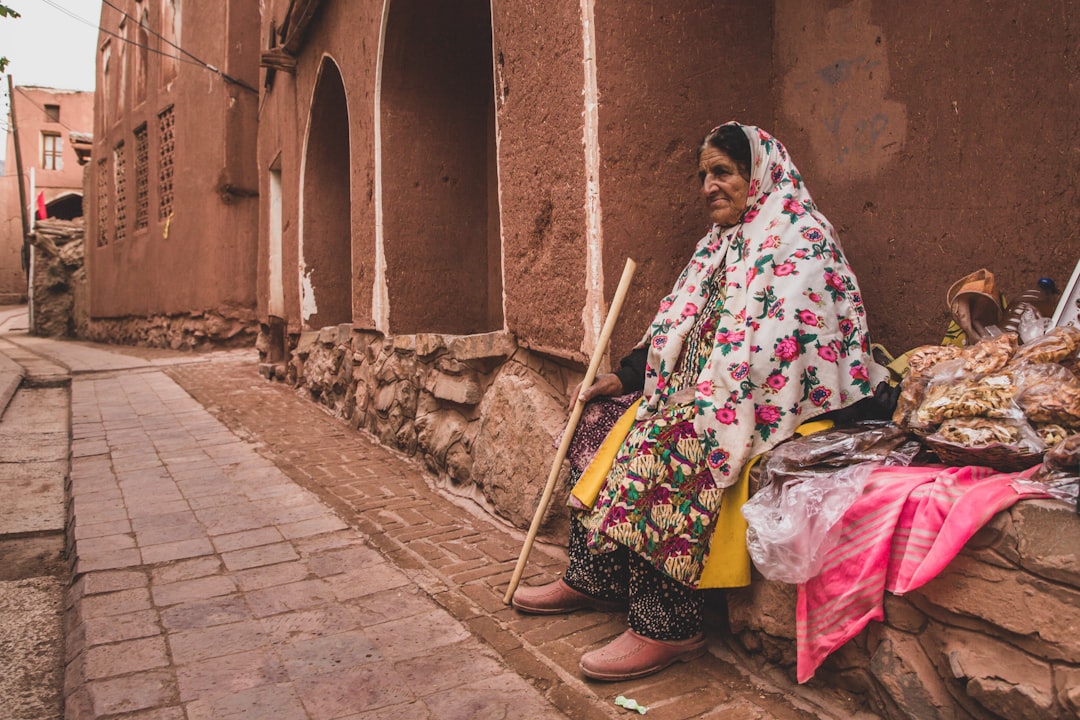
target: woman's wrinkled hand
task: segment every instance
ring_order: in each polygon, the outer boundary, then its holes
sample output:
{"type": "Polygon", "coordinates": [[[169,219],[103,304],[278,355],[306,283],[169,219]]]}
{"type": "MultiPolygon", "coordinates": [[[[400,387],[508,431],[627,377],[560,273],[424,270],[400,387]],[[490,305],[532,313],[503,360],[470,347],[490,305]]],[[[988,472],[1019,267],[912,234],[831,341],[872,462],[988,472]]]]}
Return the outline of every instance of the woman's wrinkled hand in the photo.
{"type": "Polygon", "coordinates": [[[623,394],[623,385],[618,376],[612,373],[608,373],[597,376],[591,386],[583,390],[580,383],[576,386],[571,394],[567,411],[572,411],[579,399],[584,403],[601,396],[615,396],[623,394]]]}

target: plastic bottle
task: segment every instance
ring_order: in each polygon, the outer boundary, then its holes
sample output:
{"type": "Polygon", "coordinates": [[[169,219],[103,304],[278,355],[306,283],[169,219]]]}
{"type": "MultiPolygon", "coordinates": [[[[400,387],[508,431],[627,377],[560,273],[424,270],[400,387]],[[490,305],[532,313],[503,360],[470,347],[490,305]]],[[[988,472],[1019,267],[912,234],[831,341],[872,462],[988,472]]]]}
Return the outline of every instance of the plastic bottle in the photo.
{"type": "Polygon", "coordinates": [[[1056,308],[1056,297],[1058,292],[1054,280],[1048,277],[1041,277],[1035,287],[1026,290],[1008,304],[1002,326],[1003,331],[1021,334],[1021,319],[1026,312],[1034,313],[1036,318],[1051,318],[1056,308]]]}

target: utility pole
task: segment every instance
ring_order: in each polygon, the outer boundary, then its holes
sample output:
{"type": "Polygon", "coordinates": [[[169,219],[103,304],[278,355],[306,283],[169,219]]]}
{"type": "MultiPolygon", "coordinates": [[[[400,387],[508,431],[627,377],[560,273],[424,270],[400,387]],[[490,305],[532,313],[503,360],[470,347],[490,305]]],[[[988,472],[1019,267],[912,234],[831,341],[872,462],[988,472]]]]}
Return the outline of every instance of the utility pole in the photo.
{"type": "Polygon", "coordinates": [[[23,249],[21,254],[22,258],[22,265],[24,272],[28,272],[29,268],[28,261],[28,238],[30,231],[26,190],[23,180],[23,168],[19,135],[16,117],[15,100],[12,77],[9,73],[7,77],[9,96],[11,130],[13,137],[20,201],[23,249]]]}
{"type": "Polygon", "coordinates": [[[22,248],[21,253],[22,267],[27,276],[27,291],[29,318],[29,323],[32,331],[34,323],[33,294],[32,249],[29,242],[29,237],[31,228],[28,215],[28,207],[23,177],[23,168],[15,105],[15,100],[12,76],[7,75],[9,97],[11,129],[14,147],[19,191],[22,229],[22,248]]]}

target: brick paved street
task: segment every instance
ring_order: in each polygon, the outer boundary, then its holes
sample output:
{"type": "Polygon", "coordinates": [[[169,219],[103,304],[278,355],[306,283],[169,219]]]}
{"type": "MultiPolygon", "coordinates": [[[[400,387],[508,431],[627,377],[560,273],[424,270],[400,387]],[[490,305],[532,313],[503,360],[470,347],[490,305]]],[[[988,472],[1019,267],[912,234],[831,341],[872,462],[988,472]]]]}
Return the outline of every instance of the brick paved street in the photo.
{"type": "MultiPolygon", "coordinates": [[[[69,544],[75,580],[66,600],[66,718],[129,718],[141,720],[395,718],[612,718],[628,716],[611,702],[620,693],[648,705],[650,718],[833,718],[839,711],[797,688],[780,688],[741,672],[716,628],[711,655],[646,680],[614,684],[585,683],[577,668],[579,655],[622,632],[621,615],[585,612],[554,619],[522,616],[501,602],[522,538],[475,507],[435,489],[416,463],[386,450],[287,387],[260,378],[252,352],[199,356],[112,349],[17,336],[14,344],[72,370],[69,544]]],[[[537,546],[525,575],[526,584],[554,578],[564,565],[560,550],[537,546]]]]}

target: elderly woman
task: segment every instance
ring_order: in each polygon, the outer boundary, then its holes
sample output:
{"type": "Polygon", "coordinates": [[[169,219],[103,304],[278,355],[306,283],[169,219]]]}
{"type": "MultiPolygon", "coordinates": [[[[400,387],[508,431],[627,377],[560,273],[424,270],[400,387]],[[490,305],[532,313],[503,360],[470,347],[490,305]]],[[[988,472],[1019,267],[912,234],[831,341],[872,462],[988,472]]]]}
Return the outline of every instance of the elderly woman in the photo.
{"type": "Polygon", "coordinates": [[[622,680],[644,676],[703,654],[702,604],[703,573],[724,520],[720,505],[726,489],[738,482],[750,459],[792,436],[799,424],[871,396],[869,343],[859,288],[829,222],[818,210],[782,143],[758,128],[730,122],[709,132],[698,150],[701,192],[711,225],[636,349],[616,373],[599,376],[591,387],[579,391],[585,401],[642,391],[641,400],[610,466],[604,466],[600,489],[573,513],[569,544],[570,564],[563,578],[544,586],[519,588],[512,604],[523,613],[554,614],[586,608],[613,610],[629,604],[628,630],[611,643],[581,657],[582,673],[596,680],[622,680]]]}

